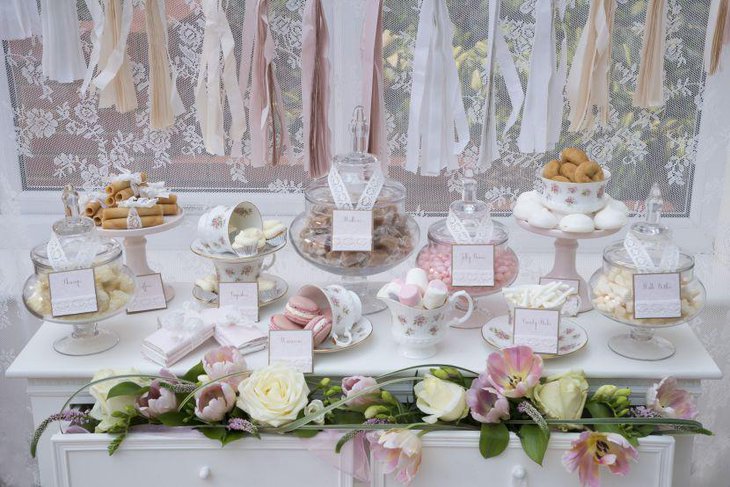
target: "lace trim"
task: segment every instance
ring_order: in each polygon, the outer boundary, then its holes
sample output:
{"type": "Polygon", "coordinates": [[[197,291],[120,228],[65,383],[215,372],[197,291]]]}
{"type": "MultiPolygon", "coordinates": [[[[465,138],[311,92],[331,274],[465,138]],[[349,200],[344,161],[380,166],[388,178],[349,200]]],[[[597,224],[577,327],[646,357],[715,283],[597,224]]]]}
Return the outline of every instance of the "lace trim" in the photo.
{"type": "Polygon", "coordinates": [[[384,176],[382,171],[379,167],[373,173],[364,190],[360,196],[356,206],[353,206],[349,192],[337,168],[333,166],[330,170],[328,176],[328,181],[331,193],[335,204],[338,209],[350,210],[354,209],[359,210],[371,210],[375,204],[384,184],[384,176]]]}

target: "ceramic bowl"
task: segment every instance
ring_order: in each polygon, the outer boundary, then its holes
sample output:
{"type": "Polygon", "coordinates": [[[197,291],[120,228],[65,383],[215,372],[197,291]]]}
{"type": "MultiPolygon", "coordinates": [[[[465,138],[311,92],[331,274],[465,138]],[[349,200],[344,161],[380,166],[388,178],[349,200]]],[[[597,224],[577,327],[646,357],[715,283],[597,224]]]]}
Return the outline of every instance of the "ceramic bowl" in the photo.
{"type": "Polygon", "coordinates": [[[443,339],[449,327],[462,324],[470,318],[473,311],[474,304],[470,295],[464,291],[458,291],[450,296],[447,302],[442,306],[432,310],[410,307],[386,297],[378,298],[387,305],[392,315],[391,331],[395,340],[399,345],[399,352],[405,357],[411,359],[425,359],[436,354],[437,346],[443,339]],[[467,303],[467,308],[463,316],[458,318],[446,319],[448,313],[454,309],[456,302],[463,297],[467,303]]]}
{"type": "Polygon", "coordinates": [[[232,246],[236,236],[240,231],[249,228],[263,229],[263,222],[259,209],[251,202],[242,202],[232,207],[220,205],[206,211],[199,219],[197,230],[200,241],[209,251],[217,253],[236,253],[232,246]]]}
{"type": "Polygon", "coordinates": [[[269,262],[265,263],[266,259],[268,255],[252,258],[239,262],[219,260],[214,261],[216,273],[219,282],[233,282],[237,283],[256,282],[262,272],[267,271],[275,264],[276,258],[276,254],[270,254],[271,258],[269,262]]]}
{"type": "Polygon", "coordinates": [[[362,304],[357,294],[338,285],[330,285],[323,287],[312,285],[304,285],[297,293],[314,301],[325,314],[330,312],[332,316],[332,328],[331,337],[338,346],[347,346],[353,341],[352,329],[362,316],[362,304]]]}
{"type": "Polygon", "coordinates": [[[606,187],[611,177],[610,171],[604,169],[604,180],[599,182],[581,183],[555,181],[544,177],[540,173],[540,182],[537,189],[541,201],[544,206],[559,213],[568,214],[578,213],[589,214],[599,211],[607,205],[606,187]]]}

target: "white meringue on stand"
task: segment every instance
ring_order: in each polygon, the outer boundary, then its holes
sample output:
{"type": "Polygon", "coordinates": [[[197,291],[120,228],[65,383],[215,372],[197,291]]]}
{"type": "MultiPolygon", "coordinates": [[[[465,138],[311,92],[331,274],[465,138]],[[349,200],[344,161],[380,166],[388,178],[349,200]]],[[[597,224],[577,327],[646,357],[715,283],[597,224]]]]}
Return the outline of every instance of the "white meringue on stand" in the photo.
{"type": "Polygon", "coordinates": [[[551,229],[555,228],[558,224],[558,219],[549,209],[542,207],[539,210],[531,214],[527,220],[530,225],[534,227],[545,229],[551,229]]]}
{"type": "Polygon", "coordinates": [[[594,222],[592,218],[583,214],[570,214],[563,217],[560,221],[559,226],[562,231],[570,233],[589,233],[595,230],[594,222]]]}
{"type": "Polygon", "coordinates": [[[526,221],[529,220],[530,216],[542,210],[547,210],[539,201],[531,199],[526,199],[520,200],[519,197],[513,209],[513,214],[515,218],[526,221]]]}
{"type": "Polygon", "coordinates": [[[628,222],[628,217],[625,213],[613,206],[607,205],[605,208],[596,213],[593,220],[596,228],[600,230],[609,230],[621,228],[628,222]]]}

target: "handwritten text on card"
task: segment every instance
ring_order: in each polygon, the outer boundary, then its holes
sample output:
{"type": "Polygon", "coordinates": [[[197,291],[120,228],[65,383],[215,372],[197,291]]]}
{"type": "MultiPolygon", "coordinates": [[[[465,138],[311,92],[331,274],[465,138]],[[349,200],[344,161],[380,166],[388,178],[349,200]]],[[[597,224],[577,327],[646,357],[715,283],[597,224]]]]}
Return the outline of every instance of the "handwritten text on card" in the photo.
{"type": "Polygon", "coordinates": [[[219,307],[231,306],[240,309],[245,316],[253,320],[258,321],[259,317],[258,312],[258,284],[255,282],[231,283],[221,282],[219,285],[219,307]]]}
{"type": "Polygon", "coordinates": [[[514,320],[513,341],[515,345],[525,345],[529,346],[537,353],[547,353],[554,354],[558,352],[558,340],[560,316],[560,312],[556,310],[544,310],[521,308],[514,309],[514,320]]]}
{"type": "Polygon", "coordinates": [[[654,274],[634,274],[634,295],[635,299],[634,314],[635,319],[660,318],[676,318],[681,317],[680,273],[658,273],[654,274]]]}
{"type": "Polygon", "coordinates": [[[127,309],[127,313],[132,313],[155,310],[164,309],[167,307],[161,276],[158,272],[157,274],[153,274],[137,276],[137,290],[134,298],[127,309]]]}
{"type": "Polygon", "coordinates": [[[372,251],[372,239],[373,215],[371,210],[335,210],[333,213],[333,223],[332,246],[332,251],[372,251]]]}
{"type": "Polygon", "coordinates": [[[91,312],[97,312],[98,308],[94,273],[93,269],[81,269],[69,271],[57,272],[48,274],[51,300],[52,317],[58,317],[91,312]]]}
{"type": "Polygon", "coordinates": [[[494,245],[452,245],[452,286],[494,286],[494,245]]]}
{"type": "Polygon", "coordinates": [[[313,373],[313,336],[311,330],[270,330],[269,335],[269,364],[282,363],[290,366],[304,373],[313,373]]]}

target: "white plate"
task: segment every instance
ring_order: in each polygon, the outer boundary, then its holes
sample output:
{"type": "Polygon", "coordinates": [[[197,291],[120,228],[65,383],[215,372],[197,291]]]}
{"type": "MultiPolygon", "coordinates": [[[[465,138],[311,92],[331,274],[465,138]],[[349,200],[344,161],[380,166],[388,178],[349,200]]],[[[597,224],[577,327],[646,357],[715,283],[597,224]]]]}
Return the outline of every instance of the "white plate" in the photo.
{"type": "Polygon", "coordinates": [[[315,354],[333,353],[351,349],[359,345],[369,338],[373,332],[373,328],[372,324],[368,318],[362,317],[353,327],[351,331],[353,338],[351,342],[345,346],[337,345],[331,337],[315,347],[314,352],[315,354]]]}
{"type": "MultiPolygon", "coordinates": [[[[259,278],[271,280],[275,282],[274,293],[266,299],[262,295],[260,290],[259,294],[259,308],[267,306],[277,301],[285,296],[288,290],[288,285],[284,279],[270,274],[263,273],[259,278]]],[[[218,305],[218,294],[215,292],[209,292],[204,290],[197,285],[194,285],[192,293],[194,298],[204,304],[216,306],[218,305]]]]}
{"type": "MultiPolygon", "coordinates": [[[[561,317],[560,323],[558,343],[558,354],[541,354],[544,359],[555,358],[565,356],[581,350],[587,344],[588,338],[587,332],[579,325],[569,318],[561,317]]],[[[503,315],[492,319],[482,327],[482,335],[485,341],[491,346],[500,350],[507,347],[513,346],[512,337],[512,328],[509,323],[509,319],[507,315],[503,315]]]]}

